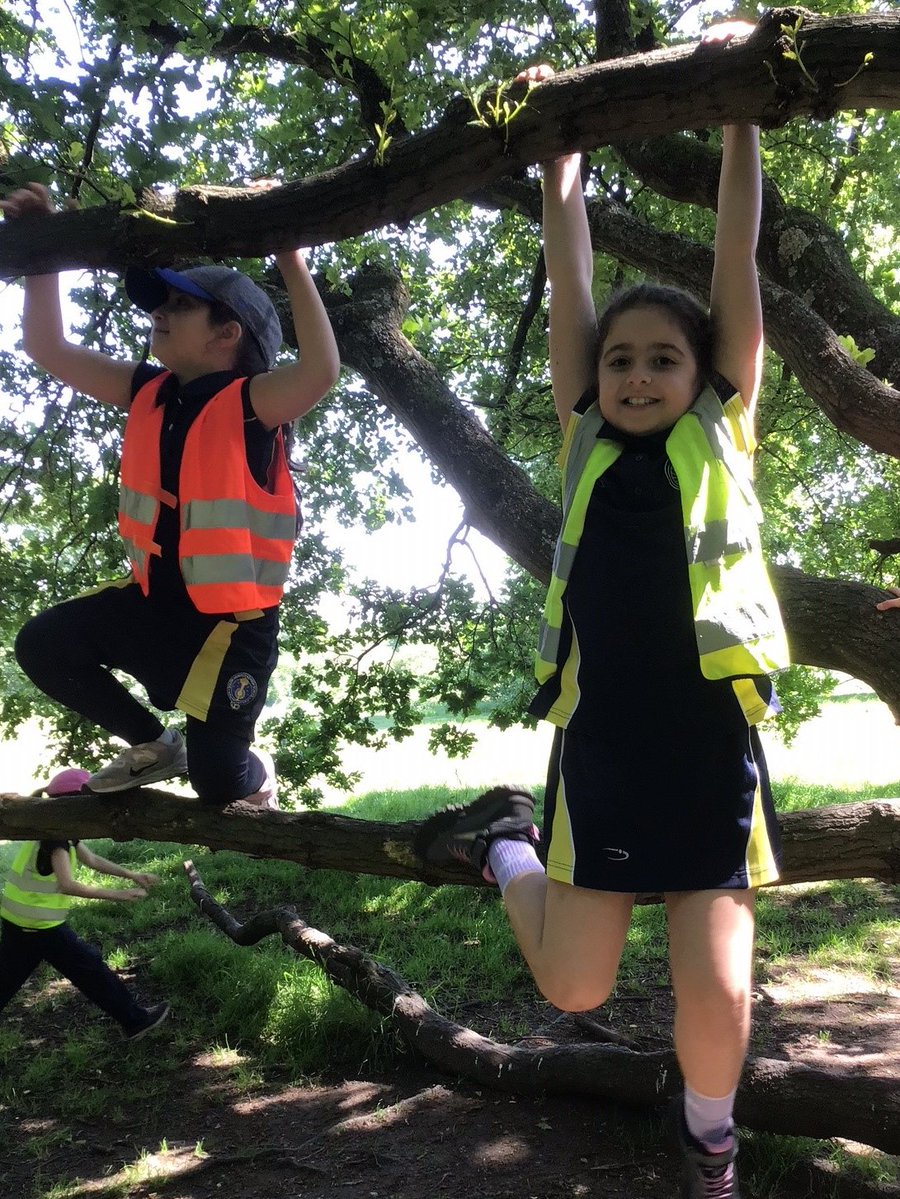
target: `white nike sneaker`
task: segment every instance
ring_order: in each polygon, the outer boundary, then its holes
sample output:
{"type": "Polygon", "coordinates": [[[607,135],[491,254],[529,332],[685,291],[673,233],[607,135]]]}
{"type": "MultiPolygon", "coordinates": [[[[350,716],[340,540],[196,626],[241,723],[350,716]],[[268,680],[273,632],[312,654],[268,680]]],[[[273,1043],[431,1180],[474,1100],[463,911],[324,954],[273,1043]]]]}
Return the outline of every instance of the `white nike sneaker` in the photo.
{"type": "Polygon", "coordinates": [[[185,742],[180,732],[173,730],[174,740],[169,744],[158,740],[139,744],[127,749],[89,778],[85,785],[90,791],[102,794],[123,791],[187,774],[187,755],[185,742]]]}

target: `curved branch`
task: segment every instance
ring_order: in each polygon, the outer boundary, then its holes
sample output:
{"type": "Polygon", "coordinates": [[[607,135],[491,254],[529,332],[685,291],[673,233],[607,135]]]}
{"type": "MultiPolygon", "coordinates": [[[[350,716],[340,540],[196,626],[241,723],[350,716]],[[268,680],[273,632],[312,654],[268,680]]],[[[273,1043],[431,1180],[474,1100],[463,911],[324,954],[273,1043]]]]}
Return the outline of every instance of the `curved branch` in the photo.
{"type": "MultiPolygon", "coordinates": [[[[637,1106],[654,1106],[677,1092],[682,1085],[673,1051],[640,1052],[605,1044],[559,1045],[537,1048],[499,1043],[440,1015],[400,976],[353,946],[336,943],[328,934],[308,925],[291,906],[258,913],[243,925],[209,895],[193,862],[185,862],[192,900],[217,927],[239,945],[251,945],[270,935],[278,935],[293,952],[316,963],[331,981],[344,988],[372,1010],[389,1019],[412,1047],[441,1069],[496,1090],[525,1094],[554,1093],[593,1095],[637,1106]]],[[[790,1135],[851,1138],[892,1153],[900,1151],[900,1095],[893,1079],[844,1071],[824,1071],[786,1061],[750,1057],[745,1065],[735,1113],[740,1124],[790,1135]]]]}
{"type": "Polygon", "coordinates": [[[401,223],[534,163],[569,152],[676,130],[695,129],[733,119],[777,127],[800,113],[822,117],[842,108],[900,108],[900,57],[895,53],[900,14],[808,18],[804,25],[804,64],[816,87],[784,56],[777,9],[751,37],[726,45],[688,45],[585,67],[560,75],[536,88],[515,120],[500,129],[472,123],[470,102],[457,99],[436,126],[396,143],[379,167],[371,153],[332,171],[265,192],[247,189],[185,188],[171,200],[159,198],[154,211],[123,211],[117,204],[40,219],[21,218],[0,230],[0,278],[82,267],[117,268],[129,262],[163,263],[182,257],[260,256],[298,245],[312,246],[361,234],[390,222],[401,223]],[[875,55],[867,69],[858,70],[867,53],[875,55]]]}
{"type": "MultiPolygon", "coordinates": [[[[360,102],[362,124],[372,137],[377,137],[374,126],[385,122],[383,105],[393,108],[393,92],[371,65],[351,52],[346,52],[313,34],[285,34],[259,26],[234,24],[210,32],[211,44],[205,38],[201,45],[202,54],[230,60],[245,54],[258,55],[269,60],[309,68],[324,80],[350,84],[360,102]]],[[[152,20],[146,27],[146,33],[169,51],[179,50],[183,55],[190,46],[191,32],[177,26],[152,20]]],[[[407,136],[408,130],[398,114],[391,125],[392,136],[399,138],[407,136]]]]}
{"type": "Polygon", "coordinates": [[[524,472],[512,462],[475,416],[462,405],[432,364],[419,353],[401,331],[409,296],[399,276],[374,265],[351,279],[349,297],[338,291],[325,298],[343,362],[360,372],[370,390],[388,407],[456,490],[465,506],[467,522],[495,542],[528,572],[547,581],[560,517],[557,507],[539,495],[524,472]]]}

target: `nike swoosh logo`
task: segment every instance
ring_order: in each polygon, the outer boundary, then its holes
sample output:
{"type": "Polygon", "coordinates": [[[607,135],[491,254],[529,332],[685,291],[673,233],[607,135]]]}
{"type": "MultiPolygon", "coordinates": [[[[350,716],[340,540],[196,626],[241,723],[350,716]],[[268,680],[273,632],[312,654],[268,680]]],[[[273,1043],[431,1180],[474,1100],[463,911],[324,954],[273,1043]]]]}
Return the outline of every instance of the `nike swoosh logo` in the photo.
{"type": "Polygon", "coordinates": [[[129,769],[129,773],[131,777],[136,777],[145,773],[149,770],[154,768],[154,766],[159,764],[149,764],[146,766],[138,769],[132,768],[129,769]]]}

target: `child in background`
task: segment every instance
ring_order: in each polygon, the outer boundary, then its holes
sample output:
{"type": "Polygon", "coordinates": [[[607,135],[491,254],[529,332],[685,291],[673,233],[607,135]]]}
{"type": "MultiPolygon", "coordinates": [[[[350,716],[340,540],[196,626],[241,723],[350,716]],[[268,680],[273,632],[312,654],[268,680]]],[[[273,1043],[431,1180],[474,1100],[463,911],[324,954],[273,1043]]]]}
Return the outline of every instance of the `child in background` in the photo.
{"type": "MultiPolygon", "coordinates": [[[[146,898],[147,888],[159,882],[157,875],[132,871],[96,854],[80,841],[48,840],[22,843],[11,865],[0,902],[0,1011],[11,1001],[40,963],[46,961],[119,1024],[128,1040],[137,1040],[162,1023],[171,1013],[166,1001],[145,1009],[105,963],[97,950],[80,939],[66,921],[73,896],[130,902],[146,898]],[[76,861],[94,871],[129,880],[138,885],[128,889],[101,888],[78,883],[74,876],[76,861]]],[[[71,768],[55,774],[44,790],[50,797],[78,792],[89,779],[89,771],[71,768]]]]}
{"type": "MultiPolygon", "coordinates": [[[[436,813],[420,829],[417,851],[429,863],[463,860],[500,886],[513,930],[541,992],[562,1010],[589,1010],[604,1002],[612,990],[637,893],[665,893],[676,1016],[673,1037],[686,1088],[673,1109],[684,1168],[683,1199],[737,1199],[733,1102],[748,1044],[756,888],[779,876],[777,827],[756,725],[775,705],[768,672],[787,664],[784,634],[760,551],[758,506],[752,491],[753,413],[762,373],[762,319],[755,259],[761,196],[758,131],[748,125],[724,128],[710,313],[689,296],[670,288],[643,283],[614,297],[598,321],[591,294],[592,251],[577,154],[544,165],[544,239],[550,286],[550,367],[554,398],[562,427],[563,515],[537,659],[538,693],[531,711],[558,726],[545,799],[546,873],[536,854],[532,796],[500,787],[461,808],[436,813]]],[[[519,77],[539,83],[554,72],[539,66],[519,77]]]]}
{"type": "MultiPolygon", "coordinates": [[[[222,805],[236,800],[276,808],[274,771],[268,755],[250,748],[277,656],[278,605],[288,574],[298,519],[281,429],[314,406],[336,381],[340,362],[330,323],[300,251],[286,251],[275,256],[290,300],[301,361],[274,368],[283,338],[279,318],[268,296],[246,276],[221,266],[200,266],[183,272],[129,268],[124,279],[127,294],[152,319],[151,352],[162,365],[117,360],[68,341],[63,332],[57,275],[26,277],[22,346],[34,361],[70,387],[128,412],[123,449],[119,522],[133,574],[43,612],[23,626],[16,641],[16,657],[28,677],[45,693],[131,746],[89,779],[89,789],[106,795],[186,773],[201,800],[222,805]],[[186,712],[186,733],[165,726],[113,676],[117,668],[142,683],[156,708],[186,712]]],[[[47,190],[33,183],[0,203],[7,220],[52,211],[47,190]]]]}

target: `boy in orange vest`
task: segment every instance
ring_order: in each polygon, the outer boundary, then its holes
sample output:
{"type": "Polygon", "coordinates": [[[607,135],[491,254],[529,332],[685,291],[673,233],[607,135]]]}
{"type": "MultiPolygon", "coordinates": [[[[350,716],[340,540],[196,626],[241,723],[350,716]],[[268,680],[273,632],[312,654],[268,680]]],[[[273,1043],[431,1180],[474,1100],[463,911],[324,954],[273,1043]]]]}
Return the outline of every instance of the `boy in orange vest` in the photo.
{"type": "MultiPolygon", "coordinates": [[[[268,296],[244,274],[220,266],[200,266],[183,272],[129,268],[124,279],[129,298],[152,316],[150,351],[161,365],[119,360],[71,342],[64,336],[57,275],[26,277],[22,348],[35,362],[71,388],[128,412],[123,449],[119,526],[133,571],[130,576],[47,610],[27,622],[16,639],[16,659],[43,692],[126,742],[129,748],[88,780],[90,790],[106,795],[186,773],[201,800],[219,805],[239,800],[261,807],[277,807],[272,759],[250,746],[277,656],[278,606],[290,564],[298,517],[284,447],[283,428],[313,407],[338,379],[339,357],[331,326],[301,253],[295,249],[275,256],[290,301],[300,360],[274,368],[282,340],[280,321],[268,296]],[[111,673],[115,668],[141,682],[155,708],[186,713],[186,733],[165,725],[111,673]]],[[[6,219],[52,212],[47,189],[32,183],[0,203],[6,219]]]]}
{"type": "MultiPolygon", "coordinates": [[[[107,967],[98,951],[75,934],[66,921],[72,896],[131,902],[146,898],[148,888],[159,881],[157,875],[133,871],[99,856],[80,841],[56,839],[21,844],[10,866],[0,902],[0,1011],[8,1004],[42,961],[48,963],[117,1022],[129,1040],[137,1040],[164,1022],[170,1012],[170,1005],[164,1001],[145,1009],[120,979],[107,967]],[[125,889],[102,888],[78,883],[73,875],[76,861],[95,871],[128,880],[136,886],[125,889]]],[[[69,768],[57,773],[43,789],[50,797],[79,791],[90,776],[86,770],[69,768]]]]}

